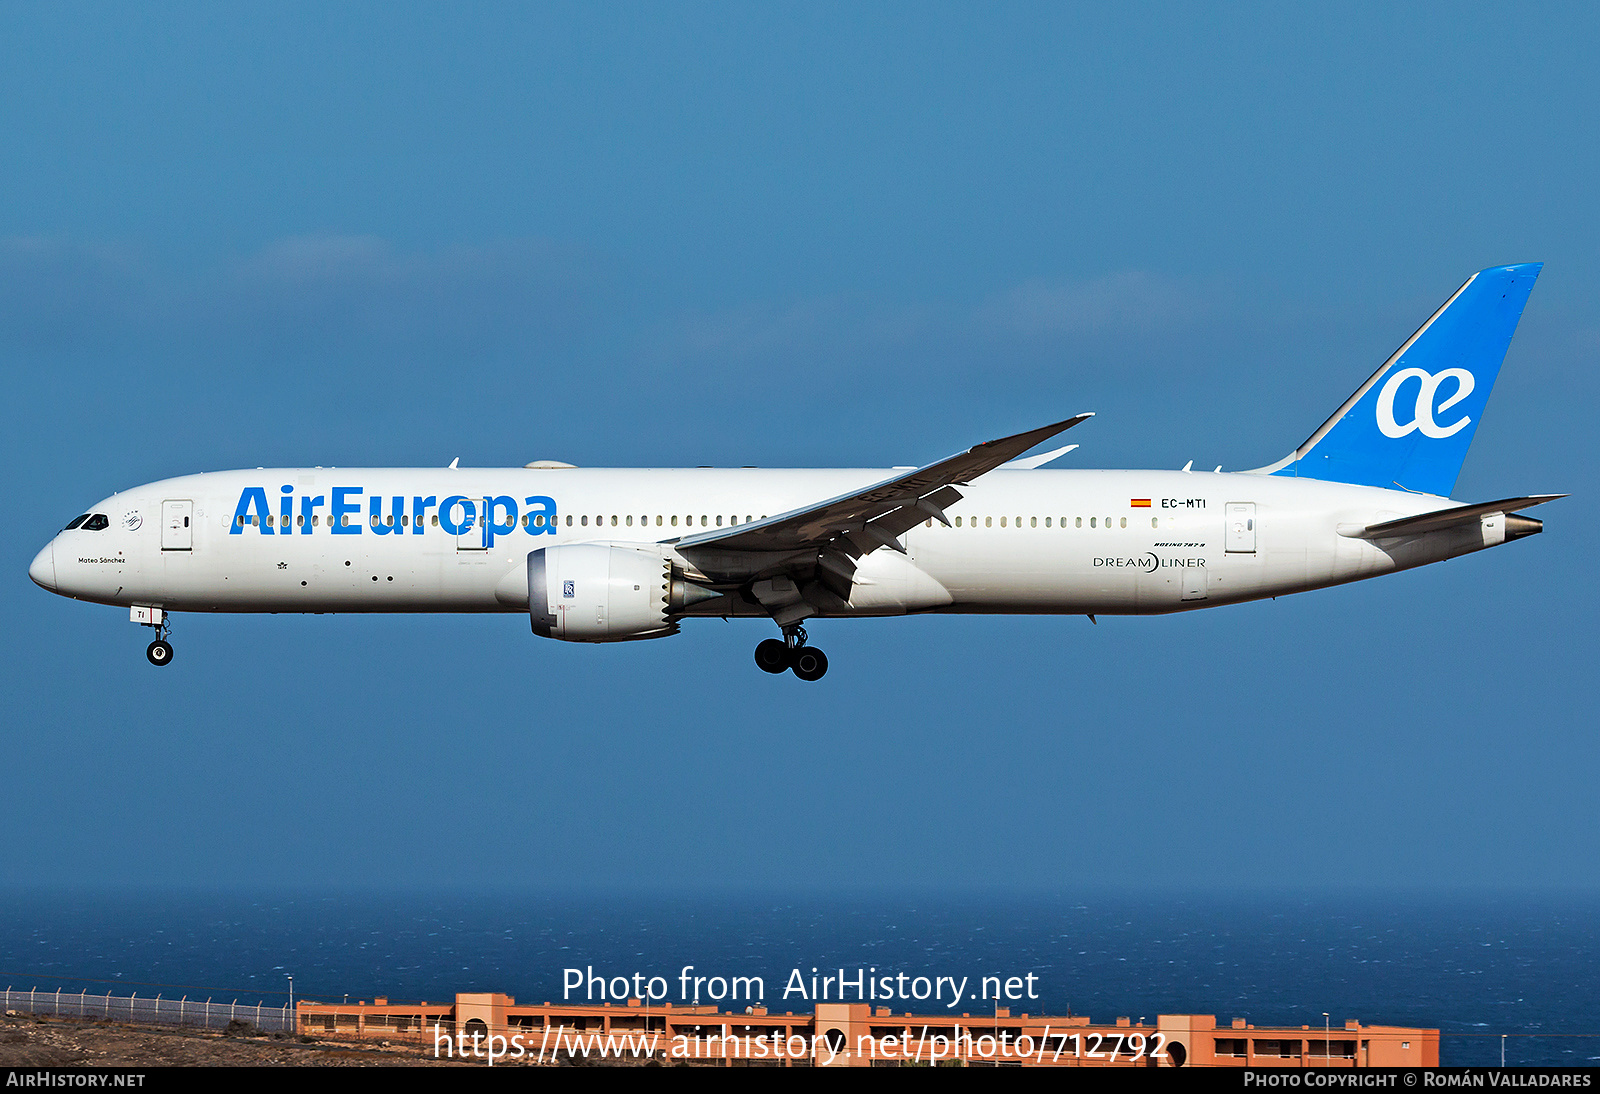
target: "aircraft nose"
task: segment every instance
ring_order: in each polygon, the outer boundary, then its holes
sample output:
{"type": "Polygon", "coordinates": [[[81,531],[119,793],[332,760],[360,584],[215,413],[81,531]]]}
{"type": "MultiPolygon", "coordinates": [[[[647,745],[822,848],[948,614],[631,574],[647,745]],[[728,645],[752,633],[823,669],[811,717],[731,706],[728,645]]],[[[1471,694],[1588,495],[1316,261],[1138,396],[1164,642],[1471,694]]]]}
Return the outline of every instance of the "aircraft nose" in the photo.
{"type": "Polygon", "coordinates": [[[49,591],[56,592],[56,579],[54,559],[54,542],[52,541],[36,555],[29,568],[29,577],[39,586],[49,591]]]}

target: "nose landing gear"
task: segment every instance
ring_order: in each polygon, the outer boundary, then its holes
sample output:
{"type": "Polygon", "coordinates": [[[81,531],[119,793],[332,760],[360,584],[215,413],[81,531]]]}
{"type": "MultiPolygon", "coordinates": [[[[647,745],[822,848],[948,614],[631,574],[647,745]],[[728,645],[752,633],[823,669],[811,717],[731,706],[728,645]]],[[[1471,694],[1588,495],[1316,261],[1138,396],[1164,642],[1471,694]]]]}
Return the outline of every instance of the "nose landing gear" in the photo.
{"type": "Polygon", "coordinates": [[[155,641],[150,642],[145,655],[151,664],[160,667],[170,664],[173,656],[173,648],[169,640],[169,626],[165,612],[160,609],[145,609],[135,608],[133,612],[134,618],[155,631],[155,641]]]}
{"type": "Polygon", "coordinates": [[[759,668],[771,674],[779,674],[787,670],[792,671],[800,680],[817,681],[827,672],[828,660],[820,649],[806,645],[806,631],[797,625],[783,627],[784,639],[767,639],[758,645],[754,657],[759,668]]]}

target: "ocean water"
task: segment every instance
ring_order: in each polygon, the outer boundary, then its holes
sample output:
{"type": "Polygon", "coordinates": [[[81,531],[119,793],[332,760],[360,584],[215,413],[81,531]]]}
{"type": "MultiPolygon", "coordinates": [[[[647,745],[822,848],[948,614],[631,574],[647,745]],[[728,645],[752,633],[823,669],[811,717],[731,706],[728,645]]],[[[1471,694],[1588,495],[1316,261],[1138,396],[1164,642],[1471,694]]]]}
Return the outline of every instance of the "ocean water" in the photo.
{"type": "Polygon", "coordinates": [[[939,976],[966,981],[967,998],[949,1010],[949,981],[938,999],[873,999],[897,1012],[988,1014],[994,1001],[973,998],[983,977],[1017,978],[1012,1012],[1146,1018],[1162,1013],[1203,1013],[1265,1025],[1342,1026],[1344,1020],[1440,1028],[1443,1064],[1498,1064],[1505,1034],[1507,1063],[1591,1065],[1600,1058],[1600,967],[1595,896],[1344,895],[1256,896],[1105,894],[1069,896],[814,896],[778,893],[702,896],[480,894],[437,892],[275,894],[12,890],[0,894],[0,986],[283,1004],[291,974],[297,997],[332,1002],[343,999],[448,1000],[458,991],[504,991],[523,1001],[560,1001],[571,968],[607,979],[639,976],[676,1004],[697,989],[701,1002],[714,1002],[715,978],[760,977],[770,1011],[809,1011],[813,975],[877,980],[907,974],[898,987],[928,991],[939,976]]]}

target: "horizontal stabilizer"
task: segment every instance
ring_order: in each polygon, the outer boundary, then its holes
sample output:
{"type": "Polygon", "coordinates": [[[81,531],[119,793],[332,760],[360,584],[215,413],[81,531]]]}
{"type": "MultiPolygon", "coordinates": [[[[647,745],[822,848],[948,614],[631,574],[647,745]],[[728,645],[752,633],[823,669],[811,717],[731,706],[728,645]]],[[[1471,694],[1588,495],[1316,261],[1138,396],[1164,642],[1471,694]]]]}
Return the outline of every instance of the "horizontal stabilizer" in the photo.
{"type": "Polygon", "coordinates": [[[1513,498],[1445,509],[1425,514],[1403,518],[1349,531],[1340,528],[1340,534],[1350,537],[1370,540],[1423,534],[1478,521],[1488,514],[1499,512],[1509,513],[1514,510],[1542,504],[1569,496],[1564,494],[1551,494],[1513,498]]]}

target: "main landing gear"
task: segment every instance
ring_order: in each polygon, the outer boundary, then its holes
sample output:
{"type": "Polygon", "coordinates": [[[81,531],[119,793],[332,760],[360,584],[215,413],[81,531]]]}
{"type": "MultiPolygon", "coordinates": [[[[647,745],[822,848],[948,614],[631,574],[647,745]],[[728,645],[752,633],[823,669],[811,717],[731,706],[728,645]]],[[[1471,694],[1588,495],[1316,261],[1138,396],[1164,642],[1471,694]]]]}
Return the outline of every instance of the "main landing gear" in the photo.
{"type": "Polygon", "coordinates": [[[758,645],[754,654],[757,665],[764,671],[774,674],[791,671],[799,678],[806,681],[817,681],[827,672],[828,660],[821,650],[806,645],[806,631],[796,624],[783,628],[784,639],[768,639],[758,645]]]}

